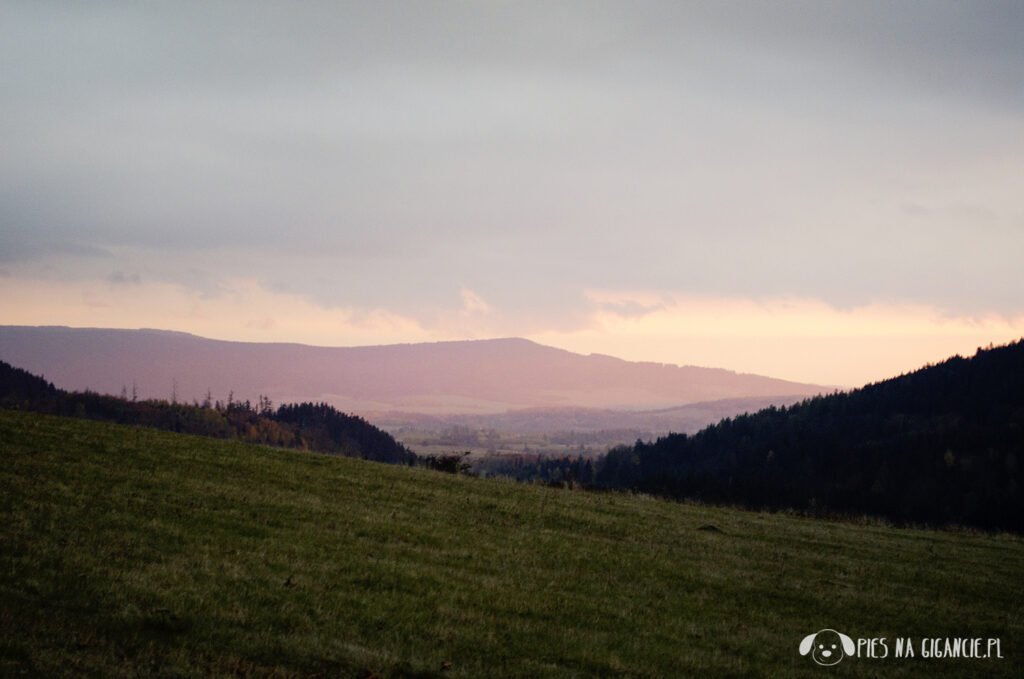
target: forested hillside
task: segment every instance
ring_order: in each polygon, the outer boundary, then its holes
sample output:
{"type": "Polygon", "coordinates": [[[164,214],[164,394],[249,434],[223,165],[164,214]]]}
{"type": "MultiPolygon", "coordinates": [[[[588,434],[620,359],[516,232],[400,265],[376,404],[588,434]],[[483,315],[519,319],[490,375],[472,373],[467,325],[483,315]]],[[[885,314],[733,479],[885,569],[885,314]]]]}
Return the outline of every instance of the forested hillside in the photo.
{"type": "Polygon", "coordinates": [[[760,508],[793,508],[817,513],[872,514],[903,522],[970,525],[996,529],[1024,530],[1021,469],[1024,455],[1024,342],[981,350],[970,358],[955,357],[939,364],[853,391],[815,398],[787,408],[770,408],[723,421],[692,436],[673,434],[655,441],[612,450],[598,470],[597,485],[630,488],[677,498],[688,498],[760,508]]]}
{"type": "Polygon", "coordinates": [[[238,402],[231,399],[224,403],[207,400],[201,403],[186,404],[159,400],[137,400],[126,395],[121,398],[88,392],[67,392],[28,372],[0,361],[0,407],[149,427],[177,432],[308,450],[397,464],[413,464],[417,457],[388,434],[358,417],[339,412],[329,405],[308,403],[283,405],[275,409],[269,399],[261,397],[255,406],[248,401],[238,402]]]}

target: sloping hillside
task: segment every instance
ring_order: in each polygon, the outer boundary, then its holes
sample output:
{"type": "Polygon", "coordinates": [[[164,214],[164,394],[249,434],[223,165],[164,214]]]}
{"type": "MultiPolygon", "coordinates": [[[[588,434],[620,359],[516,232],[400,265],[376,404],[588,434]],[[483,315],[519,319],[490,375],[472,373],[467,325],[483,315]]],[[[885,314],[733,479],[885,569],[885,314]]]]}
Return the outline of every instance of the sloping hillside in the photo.
{"type": "Polygon", "coordinates": [[[961,524],[1024,531],[1024,341],[979,351],[971,358],[956,357],[921,370],[846,393],[812,399],[788,408],[773,408],[723,421],[692,436],[670,435],[652,443],[611,451],[599,476],[605,486],[634,488],[666,495],[761,507],[794,508],[818,512],[867,513],[902,521],[961,524]]]}
{"type": "Polygon", "coordinates": [[[803,637],[827,626],[858,638],[908,638],[998,638],[1003,659],[846,658],[839,670],[848,677],[1016,677],[1024,644],[1024,592],[1020,576],[1024,545],[1018,537],[896,529],[683,505],[627,495],[570,492],[86,421],[0,410],[0,675],[52,677],[416,677],[775,677],[820,679],[825,670],[797,651],[803,637]]]}
{"type": "Polygon", "coordinates": [[[274,409],[271,402],[263,398],[256,408],[247,402],[211,403],[190,405],[160,400],[137,400],[86,392],[67,392],[24,370],[0,361],[0,407],[155,428],[219,438],[274,445],[398,464],[426,463],[388,434],[358,417],[342,413],[325,404],[283,404],[274,409]]]}
{"type": "Polygon", "coordinates": [[[316,347],[294,344],[265,344],[216,341],[181,333],[150,330],[117,330],[0,326],[0,359],[41,375],[63,388],[115,394],[135,389],[141,398],[202,400],[209,391],[224,401],[233,390],[236,400],[255,399],[262,394],[277,402],[325,402],[348,412],[495,413],[524,408],[576,407],[650,409],[729,398],[813,395],[826,390],[821,387],[716,369],[630,362],[600,355],[585,356],[519,339],[509,339],[347,348],[316,347]]]}

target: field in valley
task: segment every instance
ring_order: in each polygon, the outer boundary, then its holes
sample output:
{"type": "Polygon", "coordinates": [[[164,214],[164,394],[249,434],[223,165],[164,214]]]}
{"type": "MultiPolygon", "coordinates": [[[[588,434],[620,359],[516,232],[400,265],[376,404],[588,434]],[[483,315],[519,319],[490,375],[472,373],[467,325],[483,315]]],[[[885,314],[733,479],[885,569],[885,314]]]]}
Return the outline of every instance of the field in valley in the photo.
{"type": "Polygon", "coordinates": [[[561,490],[127,427],[0,410],[0,676],[220,677],[852,677],[1019,676],[1024,640],[1024,540],[1017,536],[890,527],[880,522],[837,522],[666,502],[643,496],[561,490]],[[887,638],[889,658],[854,657],[825,669],[797,652],[802,637],[832,627],[855,638],[887,638]],[[999,638],[1003,659],[892,658],[894,638],[999,638]]]}

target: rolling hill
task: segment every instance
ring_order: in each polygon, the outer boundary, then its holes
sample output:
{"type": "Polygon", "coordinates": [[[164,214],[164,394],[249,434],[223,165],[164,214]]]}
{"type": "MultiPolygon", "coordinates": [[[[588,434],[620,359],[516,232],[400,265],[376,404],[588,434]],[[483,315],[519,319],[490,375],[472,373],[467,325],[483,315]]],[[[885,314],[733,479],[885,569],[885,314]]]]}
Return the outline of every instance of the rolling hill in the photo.
{"type": "Polygon", "coordinates": [[[833,522],[658,501],[645,496],[572,492],[130,427],[0,409],[0,676],[55,677],[339,677],[355,679],[519,677],[712,677],[817,678],[838,672],[847,677],[1018,677],[1024,641],[1024,592],[1020,579],[1024,542],[1015,536],[893,528],[880,523],[833,522]],[[889,657],[849,657],[837,668],[823,668],[797,650],[802,638],[824,627],[834,627],[856,639],[887,639],[889,657]],[[999,639],[1002,658],[894,658],[894,638],[910,638],[920,651],[924,638],[999,639]]]}
{"type": "Polygon", "coordinates": [[[44,377],[66,390],[90,390],[112,394],[136,391],[140,398],[203,400],[208,392],[222,401],[233,391],[236,401],[266,396],[277,402],[325,402],[344,411],[362,414],[395,411],[432,414],[453,413],[495,414],[517,409],[569,407],[636,410],[677,407],[686,404],[736,398],[771,398],[783,402],[830,390],[824,387],[710,368],[631,362],[603,355],[585,356],[519,339],[506,339],[346,348],[217,341],[169,331],[0,326],[0,359],[44,377]]]}

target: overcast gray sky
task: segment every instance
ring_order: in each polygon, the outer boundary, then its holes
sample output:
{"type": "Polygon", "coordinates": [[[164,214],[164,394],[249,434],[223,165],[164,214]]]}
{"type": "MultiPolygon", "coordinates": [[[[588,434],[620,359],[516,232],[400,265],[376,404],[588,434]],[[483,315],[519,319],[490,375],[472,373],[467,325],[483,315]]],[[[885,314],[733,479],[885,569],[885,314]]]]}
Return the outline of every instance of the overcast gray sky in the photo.
{"type": "Polygon", "coordinates": [[[715,333],[707,305],[733,310],[719,336],[756,338],[757,327],[728,331],[738,318],[800,319],[813,312],[871,334],[892,309],[911,309],[927,322],[907,334],[929,335],[950,319],[998,342],[1020,335],[1024,313],[1024,2],[471,2],[123,2],[4,2],[0,8],[0,197],[0,322],[168,327],[240,339],[289,339],[337,344],[525,334],[571,347],[681,363],[706,363],[811,378],[767,359],[748,364],[679,342],[685,332],[715,333]],[[336,319],[315,334],[295,309],[336,319]]]}

